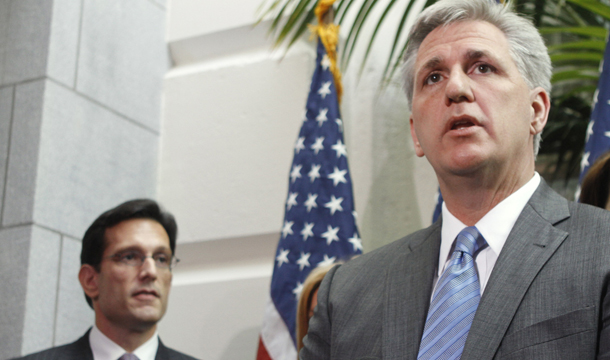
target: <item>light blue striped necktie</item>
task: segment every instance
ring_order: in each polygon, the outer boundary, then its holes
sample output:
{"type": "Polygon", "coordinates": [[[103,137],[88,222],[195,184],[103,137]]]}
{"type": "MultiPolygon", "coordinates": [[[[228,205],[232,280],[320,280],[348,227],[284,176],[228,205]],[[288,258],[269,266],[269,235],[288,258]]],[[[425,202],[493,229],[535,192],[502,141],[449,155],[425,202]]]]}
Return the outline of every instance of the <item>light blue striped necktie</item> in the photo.
{"type": "Polygon", "coordinates": [[[438,282],[430,304],[430,308],[427,317],[417,360],[445,359],[449,360],[460,359],[480,298],[480,284],[475,267],[473,255],[487,244],[475,226],[464,228],[457,236],[455,249],[449,262],[438,282]]]}

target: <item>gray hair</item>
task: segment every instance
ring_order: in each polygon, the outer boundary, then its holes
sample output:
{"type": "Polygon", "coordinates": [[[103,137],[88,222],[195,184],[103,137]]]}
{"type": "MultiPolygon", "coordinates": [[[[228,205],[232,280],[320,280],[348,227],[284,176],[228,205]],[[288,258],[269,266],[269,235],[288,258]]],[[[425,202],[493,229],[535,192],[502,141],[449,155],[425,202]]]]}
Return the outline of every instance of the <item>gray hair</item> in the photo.
{"type": "MultiPolygon", "coordinates": [[[[507,39],[511,56],[524,80],[530,89],[540,86],[550,95],[551,89],[550,79],[552,74],[552,66],[547,49],[541,36],[533,24],[527,19],[516,14],[509,3],[505,5],[499,4],[492,0],[441,0],[425,9],[418,17],[410,32],[404,58],[404,87],[411,111],[414,87],[414,68],[419,48],[426,36],[439,26],[446,26],[455,22],[468,21],[485,21],[495,26],[504,33],[507,39]]],[[[538,133],[534,140],[534,153],[537,154],[540,146],[541,133],[538,133]]]]}

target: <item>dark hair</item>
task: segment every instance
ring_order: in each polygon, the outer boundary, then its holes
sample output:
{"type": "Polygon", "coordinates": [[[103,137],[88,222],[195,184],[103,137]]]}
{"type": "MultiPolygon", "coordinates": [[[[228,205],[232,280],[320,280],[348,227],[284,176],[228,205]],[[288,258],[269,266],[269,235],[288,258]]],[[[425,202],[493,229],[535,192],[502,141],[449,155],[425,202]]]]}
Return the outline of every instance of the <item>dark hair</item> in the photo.
{"type": "Polygon", "coordinates": [[[583,180],[579,200],[582,203],[593,205],[605,209],[609,199],[610,191],[610,152],[607,152],[599,157],[593,165],[589,169],[583,180]]]}
{"type": "MultiPolygon", "coordinates": [[[[106,246],[105,236],[106,230],[124,221],[132,219],[151,219],[158,222],[165,230],[169,238],[170,247],[173,255],[175,250],[177,231],[177,224],[172,214],[163,210],[154,200],[146,199],[138,199],[125,202],[101,214],[90,226],[85,233],[82,241],[81,260],[81,265],[86,264],[93,266],[98,272],[106,246]]],[[[88,303],[92,308],[92,300],[85,294],[88,303]]]]}

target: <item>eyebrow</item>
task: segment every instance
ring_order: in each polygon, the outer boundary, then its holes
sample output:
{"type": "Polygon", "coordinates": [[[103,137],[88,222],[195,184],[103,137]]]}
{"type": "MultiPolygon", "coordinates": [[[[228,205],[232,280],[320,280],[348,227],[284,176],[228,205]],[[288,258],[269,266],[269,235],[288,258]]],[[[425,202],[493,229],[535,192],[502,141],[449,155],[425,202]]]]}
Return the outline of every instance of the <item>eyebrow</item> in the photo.
{"type": "Polygon", "coordinates": [[[440,56],[435,56],[430,59],[419,69],[418,73],[422,71],[423,70],[430,70],[436,68],[442,63],[444,59],[440,56]]]}
{"type": "MultiPolygon", "coordinates": [[[[120,253],[133,251],[142,253],[146,252],[146,251],[137,245],[133,245],[117,250],[116,251],[115,253],[120,253]]],[[[172,252],[170,247],[160,246],[158,247],[153,249],[152,252],[153,253],[165,252],[169,251],[170,253],[172,252]]]]}
{"type": "Polygon", "coordinates": [[[469,60],[476,60],[485,57],[489,58],[493,58],[487,51],[481,50],[468,50],[466,54],[466,58],[469,60]]]}

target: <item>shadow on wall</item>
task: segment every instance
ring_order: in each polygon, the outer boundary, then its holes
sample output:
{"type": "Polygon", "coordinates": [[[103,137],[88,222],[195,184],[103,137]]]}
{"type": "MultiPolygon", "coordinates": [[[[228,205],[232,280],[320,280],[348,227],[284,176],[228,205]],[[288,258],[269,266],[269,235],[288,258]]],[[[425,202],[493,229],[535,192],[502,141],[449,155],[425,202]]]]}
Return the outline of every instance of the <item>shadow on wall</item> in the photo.
{"type": "Polygon", "coordinates": [[[417,189],[415,170],[417,157],[414,152],[410,133],[409,120],[409,111],[404,93],[397,82],[392,84],[377,96],[373,110],[372,134],[373,138],[372,149],[374,161],[373,166],[372,183],[368,202],[365,208],[361,223],[362,238],[366,239],[367,252],[398,239],[422,227],[416,193],[417,189]]]}
{"type": "Polygon", "coordinates": [[[231,360],[252,359],[257,355],[251,351],[258,346],[260,331],[260,326],[258,327],[252,327],[242,331],[232,338],[223,354],[221,355],[220,360],[231,360]]]}

